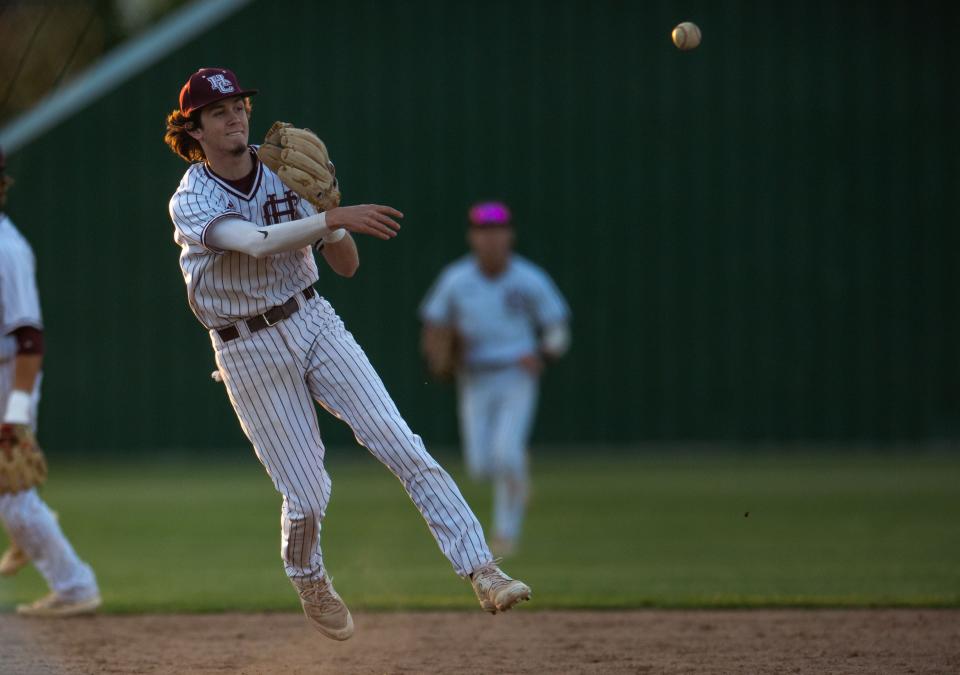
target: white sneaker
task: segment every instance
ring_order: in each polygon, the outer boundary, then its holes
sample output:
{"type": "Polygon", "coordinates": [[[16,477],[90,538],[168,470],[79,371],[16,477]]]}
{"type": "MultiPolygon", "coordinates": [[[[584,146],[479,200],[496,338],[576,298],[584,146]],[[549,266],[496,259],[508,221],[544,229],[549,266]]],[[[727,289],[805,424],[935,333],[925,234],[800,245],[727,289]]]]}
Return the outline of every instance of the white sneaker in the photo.
{"type": "Polygon", "coordinates": [[[492,613],[507,611],[519,602],[531,599],[531,588],[521,581],[513,579],[500,570],[496,564],[492,562],[474,571],[471,575],[471,582],[482,608],[486,611],[492,613]]]}
{"type": "Polygon", "coordinates": [[[5,576],[12,576],[29,563],[30,559],[23,550],[16,542],[11,540],[10,544],[0,559],[0,575],[5,576]]]}
{"type": "Polygon", "coordinates": [[[53,592],[32,603],[18,605],[16,612],[22,616],[41,617],[67,617],[93,613],[103,603],[98,591],[94,590],[91,594],[80,595],[76,597],[72,595],[60,595],[53,592]]]}
{"type": "Polygon", "coordinates": [[[316,630],[335,640],[346,640],[351,637],[354,631],[354,624],[348,608],[332,586],[332,580],[324,576],[314,580],[304,579],[291,579],[299,594],[304,613],[316,630]]]}

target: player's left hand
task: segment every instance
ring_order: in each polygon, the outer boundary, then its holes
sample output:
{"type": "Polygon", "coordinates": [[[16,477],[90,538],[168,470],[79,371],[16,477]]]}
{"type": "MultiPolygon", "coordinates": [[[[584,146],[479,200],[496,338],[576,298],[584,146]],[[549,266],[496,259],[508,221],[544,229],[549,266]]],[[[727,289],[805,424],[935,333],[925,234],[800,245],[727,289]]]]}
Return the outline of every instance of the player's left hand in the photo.
{"type": "Polygon", "coordinates": [[[345,229],[349,232],[374,236],[383,239],[390,239],[396,236],[400,226],[396,219],[403,219],[403,213],[389,206],[373,204],[359,205],[333,208],[326,212],[326,222],[328,227],[332,229],[345,229]]]}

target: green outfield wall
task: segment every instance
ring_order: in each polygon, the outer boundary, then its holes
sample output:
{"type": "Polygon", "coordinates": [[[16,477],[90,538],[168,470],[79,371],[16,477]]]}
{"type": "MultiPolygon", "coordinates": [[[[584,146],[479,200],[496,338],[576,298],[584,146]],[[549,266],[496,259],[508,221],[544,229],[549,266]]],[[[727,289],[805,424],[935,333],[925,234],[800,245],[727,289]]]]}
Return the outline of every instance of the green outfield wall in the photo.
{"type": "MultiPolygon", "coordinates": [[[[505,198],[517,214],[519,250],[549,270],[573,307],[573,351],[545,379],[535,439],[541,443],[685,440],[948,440],[960,437],[960,237],[956,212],[958,181],[957,11],[949,2],[622,2],[467,2],[371,0],[364,2],[256,2],[10,157],[9,172],[18,178],[7,210],[35,246],[49,340],[40,437],[51,451],[237,448],[245,443],[221,386],[208,378],[214,364],[209,339],[188,310],[166,203],[187,166],[162,145],[163,122],[188,74],[202,65],[231,67],[245,86],[259,87],[251,130],[256,140],[276,118],[312,127],[328,141],[348,202],[386,202],[406,212],[402,235],[392,242],[362,240],[359,276],[342,281],[323,271],[319,284],[365,348],[413,427],[432,445],[456,441],[452,388],[426,383],[417,349],[419,300],[441,267],[464,250],[464,210],[475,198],[505,198]],[[669,43],[670,28],[681,19],[701,24],[702,47],[682,54],[669,43]]],[[[331,444],[350,439],[340,423],[324,416],[320,426],[331,444]]]]}

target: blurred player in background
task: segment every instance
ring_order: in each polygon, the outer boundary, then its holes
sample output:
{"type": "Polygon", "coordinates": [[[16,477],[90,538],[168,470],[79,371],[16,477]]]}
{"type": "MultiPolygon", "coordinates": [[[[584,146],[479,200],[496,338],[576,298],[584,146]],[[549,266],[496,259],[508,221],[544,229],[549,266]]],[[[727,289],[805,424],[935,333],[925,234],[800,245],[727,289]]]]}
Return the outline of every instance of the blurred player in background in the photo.
{"type": "MultiPolygon", "coordinates": [[[[35,431],[44,346],[42,322],[35,278],[35,261],[31,247],[3,211],[8,190],[14,181],[5,174],[5,158],[0,148],[0,409],[3,413],[1,432],[8,437],[21,434],[24,426],[35,431]]],[[[17,606],[18,613],[31,616],[67,616],[92,612],[102,603],[92,568],[80,560],[62,532],[54,514],[39,496],[35,487],[14,492],[0,488],[0,517],[9,537],[10,545],[0,560],[0,574],[10,577],[31,561],[52,589],[48,595],[31,604],[17,606]]]]}
{"type": "Polygon", "coordinates": [[[475,204],[469,211],[468,240],[472,253],[446,266],[421,304],[420,317],[423,322],[422,348],[431,372],[441,377],[455,373],[458,384],[460,428],[468,472],[472,478],[493,480],[494,491],[492,551],[500,556],[514,553],[521,533],[529,490],[527,446],[536,408],[539,380],[545,362],[562,356],[570,346],[569,307],[551,279],[540,267],[513,253],[514,231],[510,209],[499,201],[475,204]]]}

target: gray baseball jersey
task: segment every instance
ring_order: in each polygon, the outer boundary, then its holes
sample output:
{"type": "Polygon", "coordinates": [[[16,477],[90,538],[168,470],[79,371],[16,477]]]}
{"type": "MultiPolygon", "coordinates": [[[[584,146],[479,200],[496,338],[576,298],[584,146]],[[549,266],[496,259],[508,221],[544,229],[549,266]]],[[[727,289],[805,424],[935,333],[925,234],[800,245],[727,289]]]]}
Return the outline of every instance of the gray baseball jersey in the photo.
{"type": "Polygon", "coordinates": [[[525,354],[537,353],[537,329],[567,321],[570,314],[568,306],[554,283],[543,269],[521,256],[514,254],[503,273],[492,279],[485,276],[472,255],[465,256],[447,266],[442,272],[422,302],[420,312],[421,319],[432,324],[455,326],[466,342],[465,361],[468,367],[513,363],[525,354]]]}

